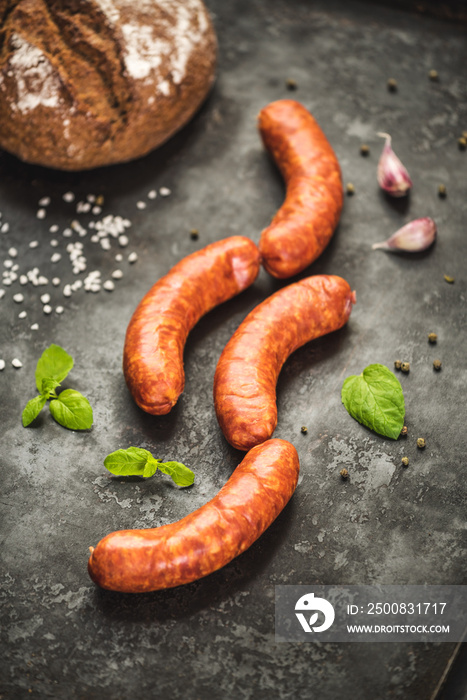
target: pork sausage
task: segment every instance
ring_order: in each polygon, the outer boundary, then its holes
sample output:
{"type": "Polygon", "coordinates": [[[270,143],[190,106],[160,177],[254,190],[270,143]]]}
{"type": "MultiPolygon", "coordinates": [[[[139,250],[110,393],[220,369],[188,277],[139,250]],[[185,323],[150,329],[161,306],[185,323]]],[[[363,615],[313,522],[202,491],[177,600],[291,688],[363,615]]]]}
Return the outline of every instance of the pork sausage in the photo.
{"type": "Polygon", "coordinates": [[[159,415],[168,413],[177,401],[184,388],[185,378],[183,364],[184,347],[189,332],[203,315],[219,304],[231,298],[252,284],[257,277],[260,267],[259,250],[252,240],[242,236],[233,236],[214,243],[184,258],[153,286],[138,305],[127,328],[123,358],[123,371],[129,389],[138,406],[148,413],[159,415]]]}
{"type": "Polygon", "coordinates": [[[343,204],[343,192],[341,172],[337,158],[328,140],[315,119],[302,104],[293,100],[279,100],[266,106],[259,114],[258,125],[263,142],[275,161],[286,183],[286,198],[269,226],[262,231],[259,246],[264,267],[272,275],[278,278],[287,278],[300,272],[313,262],[323,251],[329,242],[338,223],[343,204]]]}
{"type": "Polygon", "coordinates": [[[216,368],[214,380],[214,401],[217,418],[224,435],[231,445],[240,450],[248,450],[271,437],[277,424],[276,385],[281,368],[290,354],[308,341],[338,329],[347,322],[356,296],[346,281],[339,276],[315,275],[283,288],[254,308],[237,329],[221,354],[216,368]]]}
{"type": "Polygon", "coordinates": [[[299,471],[299,460],[295,446],[283,440],[272,439],[254,448],[247,454],[219,493],[209,502],[177,522],[152,529],[116,531],[103,538],[91,552],[88,564],[88,571],[93,581],[104,589],[124,592],[145,592],[174,587],[199,579],[219,569],[248,548],[270,525],[286,505],[296,488],[299,471]]]}

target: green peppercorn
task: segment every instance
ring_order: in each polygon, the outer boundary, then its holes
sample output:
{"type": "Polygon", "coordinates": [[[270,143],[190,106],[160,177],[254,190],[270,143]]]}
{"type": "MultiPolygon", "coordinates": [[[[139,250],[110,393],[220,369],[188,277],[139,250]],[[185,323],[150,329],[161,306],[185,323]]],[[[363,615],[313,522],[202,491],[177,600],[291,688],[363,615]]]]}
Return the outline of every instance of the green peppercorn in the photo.
{"type": "Polygon", "coordinates": [[[426,442],[424,438],[418,438],[417,441],[417,447],[420,449],[424,449],[426,446],[426,442]]]}
{"type": "Polygon", "coordinates": [[[355,189],[353,184],[350,181],[346,186],[346,191],[347,195],[351,196],[355,193],[355,189]]]}
{"type": "Polygon", "coordinates": [[[308,430],[306,426],[302,426],[301,429],[301,433],[306,434],[307,434],[308,430]]]}
{"type": "Polygon", "coordinates": [[[410,363],[408,362],[402,362],[401,365],[401,371],[405,373],[408,373],[410,370],[410,363]]]}
{"type": "Polygon", "coordinates": [[[390,78],[387,82],[387,87],[390,92],[396,92],[397,90],[397,82],[394,78],[390,78]]]}
{"type": "Polygon", "coordinates": [[[347,469],[346,468],[342,468],[344,469],[341,469],[340,474],[342,478],[342,479],[346,479],[349,477],[349,473],[347,469]]]}
{"type": "Polygon", "coordinates": [[[409,464],[409,458],[405,456],[401,458],[401,461],[403,466],[407,467],[409,464]]]}
{"type": "Polygon", "coordinates": [[[438,188],[438,196],[441,198],[446,198],[447,194],[446,186],[444,184],[440,184],[438,188]]]}
{"type": "Polygon", "coordinates": [[[433,344],[437,342],[437,334],[433,332],[430,332],[428,335],[428,339],[429,343],[433,344]]]}
{"type": "Polygon", "coordinates": [[[442,362],[438,359],[435,359],[433,362],[433,367],[436,371],[440,371],[442,366],[442,362]]]}
{"type": "Polygon", "coordinates": [[[397,360],[394,362],[394,366],[396,370],[400,370],[401,368],[402,362],[401,360],[397,360]]]}

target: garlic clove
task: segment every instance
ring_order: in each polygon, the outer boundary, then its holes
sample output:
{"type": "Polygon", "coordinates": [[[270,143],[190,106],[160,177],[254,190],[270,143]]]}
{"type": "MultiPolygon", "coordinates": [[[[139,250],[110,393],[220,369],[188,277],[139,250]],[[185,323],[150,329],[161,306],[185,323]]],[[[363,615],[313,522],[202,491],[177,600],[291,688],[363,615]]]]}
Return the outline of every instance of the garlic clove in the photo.
{"type": "Polygon", "coordinates": [[[407,195],[413,184],[407,170],[394,152],[391,145],[391,135],[379,132],[377,135],[386,139],[378,164],[377,173],[377,177],[380,187],[393,197],[401,197],[407,195]]]}
{"type": "Polygon", "coordinates": [[[430,217],[424,217],[412,221],[408,223],[394,233],[390,238],[383,242],[373,244],[372,249],[380,249],[393,251],[420,252],[425,250],[434,243],[437,233],[437,228],[435,223],[430,217]]]}

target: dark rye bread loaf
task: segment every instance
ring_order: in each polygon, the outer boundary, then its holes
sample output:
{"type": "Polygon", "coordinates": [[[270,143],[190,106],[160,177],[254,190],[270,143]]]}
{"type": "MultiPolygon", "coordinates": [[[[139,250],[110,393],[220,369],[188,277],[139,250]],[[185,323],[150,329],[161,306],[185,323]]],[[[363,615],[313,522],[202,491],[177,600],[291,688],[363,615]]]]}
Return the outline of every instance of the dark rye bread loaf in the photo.
{"type": "Polygon", "coordinates": [[[80,170],[131,160],[147,153],[164,142],[189,120],[205,98],[214,80],[217,45],[214,29],[202,0],[0,0],[0,147],[28,162],[64,170],[80,170]]]}

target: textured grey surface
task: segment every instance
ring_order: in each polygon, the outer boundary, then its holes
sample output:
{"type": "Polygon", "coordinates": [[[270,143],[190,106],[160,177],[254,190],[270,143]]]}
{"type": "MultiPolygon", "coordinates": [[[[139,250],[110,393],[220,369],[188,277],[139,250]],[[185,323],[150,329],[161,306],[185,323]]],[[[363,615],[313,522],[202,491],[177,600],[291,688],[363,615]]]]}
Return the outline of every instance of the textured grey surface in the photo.
{"type": "Polygon", "coordinates": [[[133,696],[195,699],[214,698],[429,699],[454,649],[454,645],[390,644],[358,645],[274,644],[274,584],[465,583],[465,391],[467,153],[458,150],[456,140],[467,127],[466,33],[452,24],[358,2],[288,2],[281,0],[226,3],[210,0],[220,44],[218,79],[210,99],[192,123],[163,148],[141,161],[90,173],[62,174],[24,165],[5,154],[0,154],[0,209],[11,230],[0,234],[1,260],[14,245],[22,272],[37,264],[43,274],[73,281],[61,232],[75,217],[84,225],[109,213],[132,219],[129,248],[103,251],[87,237],[82,239],[89,270],[100,269],[104,280],[118,266],[125,273],[113,293],[75,293],[69,300],[49,285],[53,305],[64,304],[64,315],[43,316],[37,288],[10,286],[1,302],[1,355],[8,365],[0,375],[2,440],[1,697],[120,698],[133,696]],[[86,572],[88,548],[113,529],[156,526],[176,520],[209,500],[225,482],[242,456],[224,442],[212,406],[212,378],[219,354],[235,328],[253,306],[282,285],[262,273],[252,289],[206,316],[191,334],[186,349],[186,390],[170,416],[146,416],[132,403],[121,374],[122,341],[132,311],[145,291],[178,260],[208,243],[237,233],[256,240],[283,199],[283,183],[261,146],[254,121],[261,106],[284,96],[302,101],[321,123],[341,162],[344,180],[355,185],[355,196],[346,198],[341,222],[328,249],[305,274],[339,273],[356,289],[358,300],[347,328],[298,350],[285,366],[278,385],[279,422],[275,435],[293,442],[301,455],[301,480],[293,500],[253,548],[219,572],[183,588],[137,596],[106,593],[93,586],[86,572]],[[397,358],[411,361],[411,373],[400,377],[406,400],[408,437],[395,442],[377,436],[353,421],[339,402],[343,379],[376,361],[391,367],[397,358]],[[75,357],[75,367],[64,384],[84,392],[95,409],[93,430],[81,434],[64,430],[45,413],[27,430],[20,426],[21,409],[34,394],[34,368],[39,355],[52,341],[61,345],[75,357]],[[159,475],[147,481],[110,479],[101,462],[110,451],[132,444],[148,448],[158,457],[182,461],[197,473],[194,487],[183,492],[159,475]],[[427,254],[401,257],[370,250],[372,243],[385,239],[406,221],[430,215],[438,222],[439,240],[427,254]],[[387,130],[415,183],[408,201],[391,202],[378,189],[374,171],[383,142],[374,135],[387,130]],[[72,189],[77,201],[92,193],[105,196],[102,216],[77,215],[61,196],[72,189]],[[45,220],[36,219],[37,200],[46,195],[53,197],[45,220]],[[136,265],[114,261],[115,253],[135,251],[140,255],[136,265]],[[148,201],[148,191],[167,186],[173,194],[148,201]],[[398,80],[398,91],[392,95],[385,87],[389,76],[398,80]],[[426,343],[429,330],[439,333],[436,347],[426,343]],[[359,156],[361,142],[371,145],[369,158],[359,156]],[[440,182],[448,187],[445,201],[436,196],[440,182]],[[18,290],[26,295],[22,306],[11,301],[18,290]],[[444,362],[441,373],[431,369],[436,356],[444,362]],[[64,256],[53,266],[49,256],[58,249],[64,256]],[[427,80],[432,67],[440,73],[438,83],[427,80]],[[418,436],[427,438],[426,450],[416,450],[418,436]],[[348,483],[339,478],[343,465],[351,472],[348,483]],[[297,81],[297,91],[286,90],[288,77],[297,81]],[[411,459],[408,470],[399,465],[404,453],[411,459]],[[15,356],[24,363],[18,371],[10,365],[15,356]],[[191,228],[199,229],[199,241],[190,239],[191,228]],[[452,286],[443,281],[444,273],[456,278],[452,286]],[[50,224],[60,225],[59,234],[49,234],[50,224]],[[27,319],[17,319],[21,308],[28,309],[27,319]]]}

